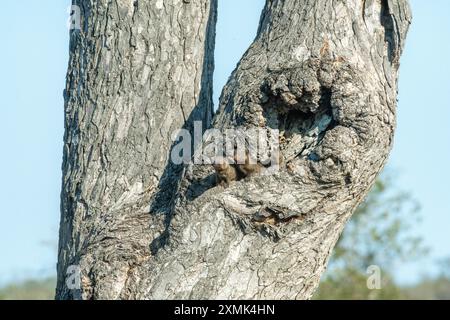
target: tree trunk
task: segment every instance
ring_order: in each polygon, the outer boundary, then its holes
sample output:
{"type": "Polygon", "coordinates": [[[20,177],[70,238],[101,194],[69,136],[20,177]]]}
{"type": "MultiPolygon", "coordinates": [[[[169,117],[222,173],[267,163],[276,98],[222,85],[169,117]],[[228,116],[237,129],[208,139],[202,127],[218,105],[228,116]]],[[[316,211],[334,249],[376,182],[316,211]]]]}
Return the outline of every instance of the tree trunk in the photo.
{"type": "Polygon", "coordinates": [[[385,163],[392,145],[396,114],[396,101],[399,60],[411,18],[407,0],[267,0],[261,19],[257,37],[233,73],[221,96],[219,109],[212,122],[211,92],[216,1],[201,0],[181,1],[172,0],[144,1],[118,0],[113,2],[81,0],[82,30],[71,37],[71,55],[66,88],[66,120],[57,297],[61,299],[205,299],[309,299],[316,288],[334,246],[348,219],[367,193],[385,163]],[[280,133],[279,143],[283,161],[279,171],[270,175],[258,175],[232,183],[226,188],[216,185],[213,166],[200,164],[176,165],[169,160],[172,133],[183,126],[191,131],[195,120],[202,121],[203,128],[277,129],[280,133]],[[71,264],[81,267],[81,288],[73,291],[66,286],[67,269],[71,264]]]}
{"type": "Polygon", "coordinates": [[[173,132],[195,120],[210,122],[213,113],[212,96],[212,82],[216,11],[216,1],[203,0],[189,3],[176,0],[138,1],[125,0],[109,1],[94,1],[84,0],[76,2],[81,8],[81,31],[72,31],[70,43],[70,58],[65,95],[65,136],[58,272],[57,297],[63,299],[74,298],[99,299],[128,297],[127,285],[136,266],[151,257],[150,244],[160,230],[164,228],[164,211],[149,215],[150,205],[158,192],[160,202],[169,202],[173,195],[160,189],[171,190],[165,181],[172,177],[165,172],[173,132]],[[70,265],[79,265],[82,271],[82,290],[69,290],[66,285],[66,271],[70,265]]]}

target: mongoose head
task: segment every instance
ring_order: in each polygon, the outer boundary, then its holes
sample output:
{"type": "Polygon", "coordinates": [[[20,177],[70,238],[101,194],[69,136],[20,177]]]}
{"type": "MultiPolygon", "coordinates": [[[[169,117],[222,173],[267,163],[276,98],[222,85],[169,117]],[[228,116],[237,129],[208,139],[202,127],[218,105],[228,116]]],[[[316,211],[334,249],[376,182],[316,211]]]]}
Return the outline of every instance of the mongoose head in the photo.
{"type": "Polygon", "coordinates": [[[215,158],[214,159],[213,166],[215,170],[219,172],[226,171],[230,166],[226,158],[222,157],[217,157],[215,158]]]}
{"type": "Polygon", "coordinates": [[[213,164],[214,169],[218,172],[226,171],[229,166],[229,164],[227,163],[217,163],[213,164]]]}

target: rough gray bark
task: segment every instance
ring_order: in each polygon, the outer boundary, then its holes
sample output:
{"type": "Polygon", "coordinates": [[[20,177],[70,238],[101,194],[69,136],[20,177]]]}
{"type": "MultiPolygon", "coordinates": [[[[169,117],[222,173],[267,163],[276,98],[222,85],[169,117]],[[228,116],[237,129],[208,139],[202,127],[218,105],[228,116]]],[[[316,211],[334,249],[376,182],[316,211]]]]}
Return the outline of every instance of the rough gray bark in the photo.
{"type": "Polygon", "coordinates": [[[257,37],[233,73],[222,94],[219,110],[211,124],[211,78],[216,2],[207,0],[185,1],[87,1],[82,1],[83,31],[72,36],[66,96],[66,124],[57,297],[90,299],[237,298],[307,299],[313,294],[332,250],[346,222],[368,191],[388,157],[395,127],[397,84],[399,61],[411,17],[407,0],[268,0],[262,15],[257,37]],[[226,189],[215,185],[212,167],[207,165],[174,166],[168,160],[172,131],[199,119],[217,129],[259,127],[280,129],[280,145],[285,164],[278,173],[268,176],[258,176],[236,182],[226,189]],[[82,284],[81,290],[70,290],[65,286],[66,268],[73,263],[81,266],[82,284]]]}
{"type": "Polygon", "coordinates": [[[72,31],[70,43],[70,58],[65,95],[65,136],[58,272],[57,298],[127,298],[126,283],[135,265],[150,257],[150,245],[156,233],[164,224],[164,214],[149,214],[150,203],[157,193],[159,200],[169,202],[171,194],[157,191],[166,186],[161,179],[165,172],[173,132],[194,120],[210,123],[213,111],[212,100],[212,81],[216,10],[216,1],[203,0],[187,3],[180,1],[85,0],[73,2],[81,7],[82,27],[81,31],[72,31]],[[82,270],[82,290],[69,290],[65,284],[66,270],[69,265],[80,265],[82,270]]]}

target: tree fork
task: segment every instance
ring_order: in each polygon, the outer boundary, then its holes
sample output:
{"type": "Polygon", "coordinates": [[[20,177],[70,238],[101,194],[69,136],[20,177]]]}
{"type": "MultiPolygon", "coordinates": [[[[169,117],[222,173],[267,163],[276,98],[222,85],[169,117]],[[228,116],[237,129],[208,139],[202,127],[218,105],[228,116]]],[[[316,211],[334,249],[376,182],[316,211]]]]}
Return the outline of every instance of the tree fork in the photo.
{"type": "Polygon", "coordinates": [[[339,0],[268,0],[263,11],[256,39],[240,62],[222,93],[219,109],[211,124],[212,128],[267,128],[280,130],[280,149],[286,164],[276,174],[241,180],[224,189],[215,185],[212,166],[191,164],[183,168],[169,163],[170,131],[199,119],[208,127],[211,117],[211,72],[216,2],[192,1],[188,4],[176,1],[147,3],[122,1],[113,4],[82,2],[84,21],[80,34],[72,35],[66,97],[66,124],[57,297],[91,299],[220,299],[309,299],[316,288],[334,246],[348,219],[369,190],[385,163],[392,145],[396,118],[397,83],[399,62],[411,17],[407,0],[339,0]],[[81,266],[81,290],[68,290],[65,284],[67,265],[81,266]],[[189,66],[197,66],[197,72],[189,72],[189,66]],[[152,47],[160,53],[149,55],[152,47]],[[180,12],[189,12],[180,21],[180,12]],[[154,152],[157,144],[163,152],[154,152]]]}

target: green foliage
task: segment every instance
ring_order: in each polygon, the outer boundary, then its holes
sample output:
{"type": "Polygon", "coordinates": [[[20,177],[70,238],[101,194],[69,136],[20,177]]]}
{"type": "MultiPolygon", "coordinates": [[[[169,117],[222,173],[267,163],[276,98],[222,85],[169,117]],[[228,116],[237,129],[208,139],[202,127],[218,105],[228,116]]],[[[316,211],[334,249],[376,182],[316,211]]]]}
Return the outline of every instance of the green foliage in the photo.
{"type": "Polygon", "coordinates": [[[411,299],[418,300],[416,299],[433,300],[450,300],[450,278],[442,275],[434,279],[430,278],[425,278],[419,283],[413,286],[409,286],[403,289],[404,294],[407,299],[411,299]]]}
{"type": "Polygon", "coordinates": [[[48,279],[40,280],[29,280],[19,284],[13,284],[0,289],[0,300],[53,300],[55,292],[56,281],[53,277],[48,279]]]}
{"type": "Polygon", "coordinates": [[[409,261],[425,254],[426,250],[421,243],[421,239],[414,234],[411,229],[420,221],[418,213],[420,206],[406,192],[394,192],[392,178],[389,174],[384,174],[375,184],[367,198],[359,207],[348,224],[335,249],[334,256],[330,263],[330,268],[342,266],[363,270],[372,265],[378,265],[384,270],[390,269],[395,263],[409,261]]]}
{"type": "Polygon", "coordinates": [[[395,264],[408,261],[424,255],[426,251],[421,243],[421,239],[414,234],[411,229],[419,220],[418,212],[419,208],[418,204],[406,193],[394,191],[392,177],[384,173],[381,178],[376,182],[367,198],[359,207],[348,224],[336,246],[327,271],[315,296],[316,299],[400,299],[406,297],[394,283],[390,274],[392,269],[395,264]],[[378,290],[370,290],[367,286],[367,277],[366,270],[370,265],[375,265],[381,268],[382,289],[378,290]]]}
{"type": "Polygon", "coordinates": [[[438,300],[450,300],[450,258],[441,261],[440,266],[441,272],[437,277],[433,278],[426,277],[419,283],[413,286],[409,286],[404,289],[405,294],[408,299],[415,299],[438,300]]]}
{"type": "Polygon", "coordinates": [[[383,276],[382,289],[378,290],[369,290],[367,284],[367,274],[363,273],[358,270],[347,268],[337,270],[334,274],[328,276],[321,284],[314,297],[314,299],[321,300],[391,300],[407,298],[398,287],[393,282],[391,278],[387,275],[383,276]]]}

